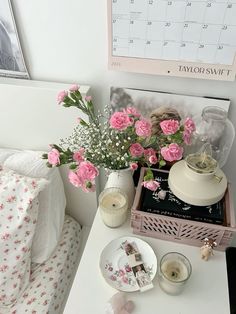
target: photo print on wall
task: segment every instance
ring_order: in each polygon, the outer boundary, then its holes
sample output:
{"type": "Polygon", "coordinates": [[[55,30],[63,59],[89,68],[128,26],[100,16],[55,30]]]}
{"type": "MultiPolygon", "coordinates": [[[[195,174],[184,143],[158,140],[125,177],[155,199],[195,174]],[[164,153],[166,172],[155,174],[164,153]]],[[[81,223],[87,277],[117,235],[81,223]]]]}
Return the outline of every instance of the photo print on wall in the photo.
{"type": "MultiPolygon", "coordinates": [[[[129,88],[117,87],[111,87],[110,92],[110,106],[113,111],[121,111],[128,107],[135,107],[142,115],[144,117],[151,120],[152,126],[152,133],[158,135],[160,132],[160,122],[164,120],[168,120],[172,119],[180,121],[188,117],[192,118],[196,126],[200,126],[202,119],[202,112],[204,108],[217,106],[228,112],[230,104],[230,99],[222,99],[203,96],[192,96],[159,91],[142,90],[129,88]]],[[[198,140],[198,142],[185,148],[185,155],[187,155],[197,151],[202,148],[202,142],[198,140]]],[[[224,141],[230,148],[232,144],[230,135],[228,136],[230,130],[226,127],[223,135],[224,141]]]]}
{"type": "Polygon", "coordinates": [[[207,106],[215,106],[220,107],[224,109],[228,112],[230,104],[230,100],[225,99],[221,99],[204,96],[194,96],[170,93],[166,92],[135,89],[130,88],[116,87],[110,87],[110,104],[113,111],[119,111],[123,109],[131,106],[136,108],[145,118],[151,118],[152,115],[158,114],[162,114],[163,109],[168,115],[168,119],[175,118],[180,119],[184,119],[189,115],[197,124],[201,119],[202,110],[207,106]],[[172,117],[177,114],[179,117],[172,117]],[[166,110],[168,107],[168,113],[166,110]]]}
{"type": "Polygon", "coordinates": [[[15,23],[11,4],[10,0],[1,0],[0,3],[0,76],[9,77],[19,78],[23,78],[28,79],[29,75],[25,64],[23,55],[15,23]]]}

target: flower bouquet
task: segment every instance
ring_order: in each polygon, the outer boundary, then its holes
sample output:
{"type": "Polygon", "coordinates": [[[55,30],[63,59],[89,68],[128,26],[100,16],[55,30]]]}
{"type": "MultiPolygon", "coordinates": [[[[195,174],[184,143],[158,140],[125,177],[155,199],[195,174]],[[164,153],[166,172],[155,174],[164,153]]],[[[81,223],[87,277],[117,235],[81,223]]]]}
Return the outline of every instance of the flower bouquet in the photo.
{"type": "Polygon", "coordinates": [[[145,165],[149,168],[144,178],[143,185],[148,188],[154,191],[158,188],[159,183],[155,181],[150,167],[158,163],[160,167],[164,166],[167,161],[171,162],[183,158],[183,144],[189,145],[191,141],[191,136],[196,127],[190,118],[186,119],[183,124],[176,120],[165,120],[160,122],[162,133],[158,135],[152,135],[152,125],[150,121],[146,119],[133,107],[128,107],[122,111],[112,112],[109,106],[106,106],[103,113],[96,114],[91,96],[82,97],[78,85],[72,85],[69,91],[63,91],[59,93],[57,102],[65,107],[75,107],[82,111],[88,118],[86,121],[82,118],[78,118],[78,123],[69,137],[61,140],[60,145],[54,144],[50,145],[51,149],[48,153],[43,155],[49,167],[69,164],[70,168],[68,176],[71,183],[76,187],[80,187],[86,192],[95,191],[95,179],[99,174],[99,169],[102,168],[114,170],[119,170],[127,168],[134,170],[138,169],[138,164],[145,165]]]}

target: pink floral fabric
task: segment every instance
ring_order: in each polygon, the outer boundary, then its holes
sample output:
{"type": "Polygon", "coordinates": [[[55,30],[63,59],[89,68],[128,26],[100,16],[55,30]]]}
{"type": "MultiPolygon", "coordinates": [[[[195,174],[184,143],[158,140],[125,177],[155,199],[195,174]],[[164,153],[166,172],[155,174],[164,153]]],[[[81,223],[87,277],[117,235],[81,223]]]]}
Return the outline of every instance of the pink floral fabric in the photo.
{"type": "Polygon", "coordinates": [[[0,168],[0,173],[0,314],[7,307],[15,302],[20,294],[28,284],[29,281],[31,257],[30,259],[32,240],[34,235],[38,212],[38,202],[37,195],[45,186],[47,182],[45,179],[37,179],[23,176],[16,173],[14,171],[0,168]]]}
{"type": "Polygon", "coordinates": [[[73,273],[78,263],[78,256],[81,239],[81,227],[74,219],[69,216],[66,216],[64,225],[60,241],[52,255],[47,261],[42,264],[35,266],[30,277],[30,283],[15,305],[10,308],[8,312],[0,312],[0,314],[55,314],[62,313],[65,299],[68,294],[68,289],[70,289],[71,282],[73,279],[73,273]]]}

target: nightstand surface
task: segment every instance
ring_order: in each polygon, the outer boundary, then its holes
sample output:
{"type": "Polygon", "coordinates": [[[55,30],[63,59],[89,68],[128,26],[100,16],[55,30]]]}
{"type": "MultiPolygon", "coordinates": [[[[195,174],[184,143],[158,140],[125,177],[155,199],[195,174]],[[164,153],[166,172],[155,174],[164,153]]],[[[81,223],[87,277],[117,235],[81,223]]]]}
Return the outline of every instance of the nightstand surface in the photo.
{"type": "Polygon", "coordinates": [[[105,246],[114,239],[123,236],[136,236],[144,240],[152,247],[156,254],[158,263],[163,255],[168,252],[173,251],[179,252],[185,255],[191,262],[193,270],[191,278],[182,294],[178,296],[170,296],[163,292],[159,286],[157,276],[153,279],[154,289],[142,293],[140,292],[127,293],[127,299],[134,300],[135,306],[134,314],[220,314],[230,314],[229,305],[227,274],[225,253],[216,250],[208,262],[201,260],[199,248],[167,241],[132,234],[129,219],[123,226],[113,229],[105,226],[101,220],[99,211],[97,212],[86,246],[74,280],[64,312],[64,314],[105,314],[106,303],[117,291],[108,285],[102,276],[99,267],[100,254],[105,246]]]}

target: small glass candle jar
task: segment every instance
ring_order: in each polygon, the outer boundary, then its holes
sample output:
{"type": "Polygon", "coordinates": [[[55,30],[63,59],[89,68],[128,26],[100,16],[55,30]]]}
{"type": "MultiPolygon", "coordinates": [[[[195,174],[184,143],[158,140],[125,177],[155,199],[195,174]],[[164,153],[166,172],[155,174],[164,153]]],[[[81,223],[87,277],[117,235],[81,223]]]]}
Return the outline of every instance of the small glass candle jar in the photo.
{"type": "Polygon", "coordinates": [[[183,291],[184,287],[191,275],[192,269],[190,262],[185,256],[179,253],[173,252],[165,254],[162,258],[160,262],[159,275],[159,284],[163,291],[164,291],[168,294],[173,295],[178,295],[183,291]]]}
{"type": "Polygon", "coordinates": [[[124,223],[126,221],[128,208],[128,199],[127,195],[122,189],[118,188],[106,188],[99,196],[99,209],[101,216],[102,219],[105,225],[109,227],[118,227],[124,223]]]}

